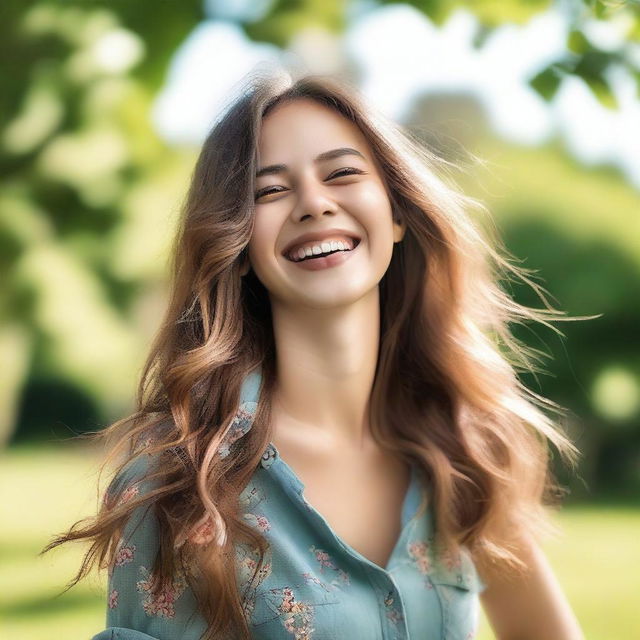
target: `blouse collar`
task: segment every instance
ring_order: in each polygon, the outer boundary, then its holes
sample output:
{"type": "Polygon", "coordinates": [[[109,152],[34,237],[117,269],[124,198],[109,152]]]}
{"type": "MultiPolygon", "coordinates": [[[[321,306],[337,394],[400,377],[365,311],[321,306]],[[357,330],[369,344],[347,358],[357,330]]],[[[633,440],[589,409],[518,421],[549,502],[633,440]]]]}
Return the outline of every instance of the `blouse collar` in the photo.
{"type": "Polygon", "coordinates": [[[246,434],[250,429],[253,423],[257,409],[262,379],[261,367],[250,372],[244,379],[241,387],[239,407],[225,436],[219,448],[219,457],[224,458],[230,454],[230,449],[231,445],[246,434]]]}

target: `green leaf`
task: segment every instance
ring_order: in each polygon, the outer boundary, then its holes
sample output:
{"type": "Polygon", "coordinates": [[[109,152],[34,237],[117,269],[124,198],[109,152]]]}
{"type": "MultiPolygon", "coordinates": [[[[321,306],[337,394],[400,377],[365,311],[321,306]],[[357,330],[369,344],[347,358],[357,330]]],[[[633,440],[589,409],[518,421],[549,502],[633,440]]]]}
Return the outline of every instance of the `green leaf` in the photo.
{"type": "Polygon", "coordinates": [[[435,25],[440,26],[446,22],[451,12],[459,7],[460,3],[454,0],[382,0],[378,3],[382,5],[407,4],[416,8],[426,15],[435,25]]]}
{"type": "Polygon", "coordinates": [[[567,45],[569,50],[577,54],[584,54],[592,48],[589,42],[582,32],[578,30],[572,30],[569,34],[567,40],[567,45]]]}
{"type": "Polygon", "coordinates": [[[532,88],[547,101],[550,101],[556,93],[561,82],[561,75],[553,65],[548,67],[529,80],[529,83],[532,88]]]}
{"type": "Polygon", "coordinates": [[[618,103],[607,82],[604,75],[611,62],[616,60],[616,56],[602,51],[592,50],[583,55],[575,69],[575,74],[583,79],[589,86],[594,95],[602,105],[613,110],[618,107],[618,103]]]}
{"type": "Polygon", "coordinates": [[[456,3],[463,5],[476,15],[480,22],[485,25],[491,27],[497,27],[506,23],[525,24],[534,16],[548,9],[552,5],[552,0],[468,0],[467,2],[461,3],[456,3]]]}
{"type": "Polygon", "coordinates": [[[269,12],[259,22],[246,23],[242,25],[247,35],[251,40],[268,42],[281,47],[286,47],[291,38],[306,28],[315,27],[326,29],[329,33],[339,34],[343,32],[346,24],[346,4],[337,0],[275,0],[269,12]]]}
{"type": "Polygon", "coordinates": [[[605,79],[601,76],[595,77],[584,78],[595,96],[604,107],[611,109],[617,109],[619,105],[616,98],[605,79]]]}

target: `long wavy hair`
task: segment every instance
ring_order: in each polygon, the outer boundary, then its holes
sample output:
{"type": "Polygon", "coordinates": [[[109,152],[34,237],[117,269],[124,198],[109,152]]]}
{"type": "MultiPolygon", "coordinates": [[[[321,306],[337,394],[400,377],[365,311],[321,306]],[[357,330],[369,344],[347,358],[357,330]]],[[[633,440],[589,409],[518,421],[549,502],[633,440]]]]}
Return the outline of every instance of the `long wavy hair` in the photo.
{"type": "Polygon", "coordinates": [[[238,501],[271,438],[271,395],[275,381],[275,348],[268,292],[251,270],[245,275],[253,224],[257,145],[264,117],[277,105],[300,98],[315,100],[355,124],[366,138],[384,174],[394,214],[407,225],[403,241],[395,244],[389,268],[380,282],[380,337],[377,370],[371,393],[371,434],[383,449],[419,465],[428,481],[439,543],[455,550],[464,544],[475,560],[501,564],[506,571],[523,569],[508,532],[522,530],[536,537],[557,532],[548,511],[559,504],[562,491],[550,469],[551,444],[573,469],[580,454],[562,428],[563,408],[526,388],[516,375],[522,371],[538,371],[542,353],[519,342],[510,331],[512,323],[540,322],[561,334],[550,322],[571,319],[548,303],[543,290],[476,217],[487,212],[481,203],[461,193],[450,176],[453,165],[428,149],[413,133],[381,115],[347,83],[331,77],[305,74],[294,80],[287,72],[249,75],[206,138],[194,169],[172,252],[169,303],[140,377],[135,412],[92,437],[105,438],[108,452],[103,467],[118,459],[115,476],[146,453],[161,461],[149,473],[154,489],[127,501],[119,500],[111,482],[96,515],[80,521],[50,542],[43,552],[71,540],[91,542],[71,588],[95,565],[106,569],[113,561],[122,529],[137,507],[152,506],[159,521],[159,553],[154,570],[159,590],[184,568],[207,625],[205,640],[229,634],[245,639],[251,638],[234,565],[234,544],[244,541],[260,552],[256,575],[269,544],[260,532],[243,522],[238,501]],[[241,383],[258,366],[264,374],[253,428],[224,456],[217,455],[238,409],[241,383]],[[539,310],[516,303],[504,290],[505,282],[522,280],[535,289],[543,305],[539,310]],[[215,540],[201,545],[191,535],[204,523],[214,524],[215,540]]]}

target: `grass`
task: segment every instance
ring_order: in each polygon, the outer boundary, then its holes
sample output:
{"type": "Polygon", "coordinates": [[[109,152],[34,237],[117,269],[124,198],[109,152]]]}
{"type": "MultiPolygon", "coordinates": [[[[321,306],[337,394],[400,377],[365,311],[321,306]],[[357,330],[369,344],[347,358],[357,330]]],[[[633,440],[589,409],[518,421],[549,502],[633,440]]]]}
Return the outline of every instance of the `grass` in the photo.
{"type": "MultiPolygon", "coordinates": [[[[78,568],[83,548],[69,544],[42,557],[36,556],[53,534],[62,531],[73,522],[93,512],[96,504],[95,485],[98,460],[96,454],[80,449],[15,449],[5,453],[0,466],[0,629],[0,637],[15,640],[50,640],[54,637],[87,639],[105,627],[105,576],[92,576],[61,596],[56,597],[78,568]]],[[[629,507],[582,506],[566,508],[557,518],[565,535],[545,544],[545,551],[589,640],[618,640],[622,638],[640,638],[640,618],[637,613],[640,590],[640,547],[636,533],[640,530],[640,510],[629,507]]],[[[483,615],[478,640],[491,640],[493,636],[483,615]]]]}

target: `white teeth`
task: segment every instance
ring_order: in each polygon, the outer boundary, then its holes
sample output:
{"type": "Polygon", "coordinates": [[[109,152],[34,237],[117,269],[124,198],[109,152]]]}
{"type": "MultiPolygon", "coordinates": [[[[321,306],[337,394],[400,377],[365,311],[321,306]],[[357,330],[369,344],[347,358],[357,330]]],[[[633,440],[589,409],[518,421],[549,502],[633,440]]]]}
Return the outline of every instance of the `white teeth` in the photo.
{"type": "Polygon", "coordinates": [[[309,247],[301,248],[289,254],[289,258],[295,261],[301,260],[311,256],[338,250],[343,251],[348,251],[352,250],[351,244],[343,241],[327,241],[309,247]]]}

